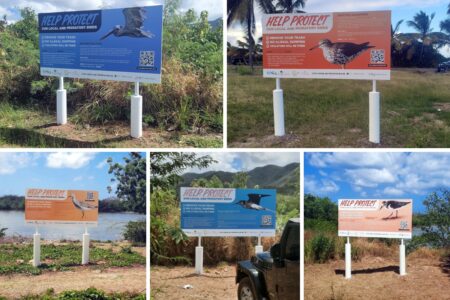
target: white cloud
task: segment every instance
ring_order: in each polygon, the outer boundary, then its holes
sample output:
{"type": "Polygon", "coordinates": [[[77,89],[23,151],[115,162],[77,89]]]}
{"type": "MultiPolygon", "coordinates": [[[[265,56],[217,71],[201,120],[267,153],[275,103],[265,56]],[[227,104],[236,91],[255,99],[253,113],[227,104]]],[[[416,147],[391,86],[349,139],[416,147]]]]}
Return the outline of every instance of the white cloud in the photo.
{"type": "Polygon", "coordinates": [[[33,165],[34,155],[27,153],[0,153],[0,175],[13,174],[19,169],[25,168],[33,165]]]}
{"type": "Polygon", "coordinates": [[[82,181],[83,180],[83,176],[77,176],[72,180],[75,182],[82,181]]]}
{"type": "Polygon", "coordinates": [[[95,158],[96,153],[78,152],[58,152],[56,153],[52,153],[47,156],[47,167],[52,168],[63,168],[78,169],[83,167],[87,165],[91,160],[95,158]]]}
{"type": "Polygon", "coordinates": [[[366,168],[356,169],[346,170],[345,173],[350,179],[352,184],[358,186],[371,187],[375,187],[381,183],[391,183],[395,182],[396,178],[389,170],[385,169],[378,169],[374,168],[370,169],[366,168]]]}
{"type": "Polygon", "coordinates": [[[104,161],[99,162],[96,166],[97,169],[101,169],[105,167],[106,165],[107,167],[107,160],[102,160],[104,161]]]}
{"type": "Polygon", "coordinates": [[[383,194],[387,195],[388,196],[399,196],[404,195],[404,191],[400,189],[398,189],[394,187],[387,187],[383,190],[383,194]]]}
{"type": "Polygon", "coordinates": [[[311,194],[324,196],[339,191],[339,187],[334,181],[327,179],[323,179],[317,180],[315,177],[311,176],[305,176],[304,184],[305,186],[305,190],[307,193],[311,193],[311,194]]]}

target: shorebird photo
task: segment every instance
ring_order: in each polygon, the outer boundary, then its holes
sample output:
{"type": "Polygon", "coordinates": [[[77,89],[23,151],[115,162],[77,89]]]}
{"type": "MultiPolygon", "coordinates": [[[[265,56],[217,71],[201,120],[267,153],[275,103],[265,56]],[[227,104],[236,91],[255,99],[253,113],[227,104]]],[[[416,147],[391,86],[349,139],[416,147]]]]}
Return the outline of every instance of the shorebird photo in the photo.
{"type": "Polygon", "coordinates": [[[324,58],[330,63],[341,66],[342,69],[345,69],[346,65],[350,63],[357,57],[367,50],[376,47],[367,42],[358,44],[347,42],[341,42],[333,43],[328,39],[324,39],[319,42],[319,44],[311,48],[310,51],[318,48],[322,48],[324,58]]]}
{"type": "Polygon", "coordinates": [[[392,200],[388,201],[382,201],[382,206],[381,204],[380,210],[382,210],[384,208],[391,210],[391,214],[388,216],[384,218],[382,218],[383,220],[394,219],[398,218],[398,209],[411,203],[412,202],[400,201],[395,201],[392,200]],[[393,217],[394,212],[395,210],[395,217],[393,217]]]}
{"type": "Polygon", "coordinates": [[[87,203],[85,201],[81,201],[77,199],[74,193],[73,193],[68,197],[70,197],[72,202],[77,209],[81,211],[82,215],[82,218],[84,218],[84,215],[85,211],[93,210],[98,208],[98,206],[87,203]]]}

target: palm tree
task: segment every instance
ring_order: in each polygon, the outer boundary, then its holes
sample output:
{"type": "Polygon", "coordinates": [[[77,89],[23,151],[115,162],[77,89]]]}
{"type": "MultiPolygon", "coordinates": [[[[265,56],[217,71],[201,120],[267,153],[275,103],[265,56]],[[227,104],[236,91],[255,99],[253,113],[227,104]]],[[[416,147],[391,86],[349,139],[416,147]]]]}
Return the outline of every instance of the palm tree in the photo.
{"type": "Polygon", "coordinates": [[[431,27],[432,20],[434,19],[436,13],[432,13],[429,17],[425,12],[421,11],[415,15],[413,19],[414,20],[407,21],[407,25],[414,28],[418,33],[421,40],[421,49],[419,61],[419,65],[421,65],[423,56],[425,42],[431,44],[431,40],[429,39],[429,35],[431,34],[433,30],[431,27]]]}
{"type": "Polygon", "coordinates": [[[227,25],[230,26],[235,22],[239,22],[244,30],[249,47],[249,63],[253,71],[253,56],[255,44],[254,34],[256,29],[255,10],[255,5],[264,13],[280,13],[284,12],[289,13],[293,12],[297,7],[304,7],[306,0],[279,0],[275,7],[272,0],[227,0],[227,25]],[[276,7],[280,8],[277,11],[276,7]]]}
{"type": "MultiPolygon", "coordinates": [[[[441,31],[443,31],[449,34],[450,34],[450,17],[448,18],[440,23],[441,31]]],[[[449,3],[448,8],[447,14],[449,14],[450,16],[450,5],[449,3]]]]}
{"type": "Polygon", "coordinates": [[[276,4],[277,12],[282,13],[288,13],[299,12],[303,13],[305,11],[299,10],[298,9],[299,7],[304,8],[306,0],[278,0],[278,3],[276,4]]]}

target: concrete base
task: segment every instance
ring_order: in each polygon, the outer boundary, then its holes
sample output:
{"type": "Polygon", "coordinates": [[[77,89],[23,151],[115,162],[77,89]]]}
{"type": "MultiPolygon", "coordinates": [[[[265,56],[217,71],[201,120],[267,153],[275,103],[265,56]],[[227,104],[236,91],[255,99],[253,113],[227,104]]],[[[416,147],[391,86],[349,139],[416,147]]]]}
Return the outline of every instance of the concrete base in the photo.
{"type": "Polygon", "coordinates": [[[67,93],[65,89],[61,89],[57,90],[57,124],[59,125],[63,125],[67,123],[67,93]]]}
{"type": "Polygon", "coordinates": [[[262,245],[260,246],[255,246],[255,254],[262,253],[263,251],[263,246],[262,245]]]}
{"type": "Polygon", "coordinates": [[[273,102],[274,120],[274,124],[275,136],[284,136],[285,134],[284,112],[284,107],[283,90],[281,89],[275,89],[273,92],[273,102]]]}
{"type": "Polygon", "coordinates": [[[37,267],[41,265],[40,258],[40,240],[41,236],[39,233],[35,233],[33,236],[33,263],[32,263],[34,267],[37,267]]]}
{"type": "Polygon", "coordinates": [[[345,246],[345,278],[347,279],[351,279],[351,245],[350,243],[346,243],[345,246]]]}
{"type": "Polygon", "coordinates": [[[201,274],[203,273],[203,247],[199,246],[198,245],[195,249],[195,273],[200,275],[201,274]]]}
{"type": "Polygon", "coordinates": [[[406,264],[405,245],[403,244],[402,243],[399,247],[399,262],[400,260],[399,272],[400,276],[402,276],[406,275],[406,264]]]}
{"type": "Polygon", "coordinates": [[[82,242],[82,265],[86,265],[89,264],[89,256],[90,236],[88,233],[84,233],[83,235],[82,242]]]}
{"type": "Polygon", "coordinates": [[[131,96],[131,117],[130,115],[131,123],[131,136],[134,138],[138,138],[142,137],[142,126],[143,100],[142,96],[138,95],[139,96],[131,96]]]}
{"type": "Polygon", "coordinates": [[[379,144],[380,142],[380,93],[378,92],[370,92],[369,95],[369,141],[373,143],[379,144]]]}

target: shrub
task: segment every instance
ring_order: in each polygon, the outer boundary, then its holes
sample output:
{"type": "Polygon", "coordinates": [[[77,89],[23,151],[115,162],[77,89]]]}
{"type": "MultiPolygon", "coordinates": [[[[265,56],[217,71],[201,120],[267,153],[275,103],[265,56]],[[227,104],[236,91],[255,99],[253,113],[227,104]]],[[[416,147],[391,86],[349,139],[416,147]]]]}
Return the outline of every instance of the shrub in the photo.
{"type": "Polygon", "coordinates": [[[5,237],[6,233],[5,233],[8,228],[0,228],[0,238],[1,238],[5,237]]]}
{"type": "Polygon", "coordinates": [[[134,244],[145,244],[146,242],[146,221],[144,220],[142,221],[130,221],[126,226],[123,234],[125,239],[132,242],[134,244]]]}
{"type": "Polygon", "coordinates": [[[237,71],[239,75],[253,75],[253,73],[252,69],[246,66],[243,66],[241,65],[237,67],[237,71]]]}
{"type": "Polygon", "coordinates": [[[313,237],[307,244],[305,248],[305,254],[307,257],[309,262],[313,262],[324,263],[330,259],[334,258],[335,250],[335,241],[334,239],[324,234],[320,233],[313,237]]]}

